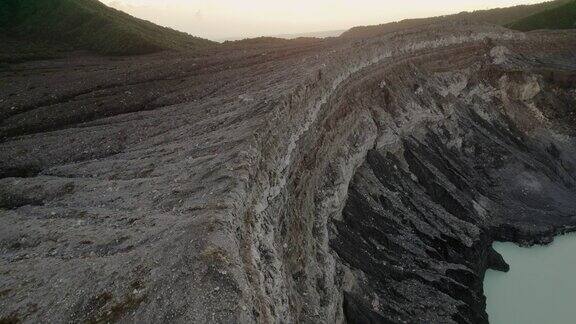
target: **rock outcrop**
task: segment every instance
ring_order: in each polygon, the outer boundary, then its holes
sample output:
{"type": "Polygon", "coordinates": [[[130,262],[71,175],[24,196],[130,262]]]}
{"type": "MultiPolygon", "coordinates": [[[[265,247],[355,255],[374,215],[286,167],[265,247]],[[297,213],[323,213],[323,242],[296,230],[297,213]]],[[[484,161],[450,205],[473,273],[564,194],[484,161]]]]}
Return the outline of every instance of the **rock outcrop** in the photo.
{"type": "Polygon", "coordinates": [[[294,41],[207,51],[192,57],[166,53],[120,61],[88,57],[21,65],[3,74],[0,133],[5,138],[0,145],[0,318],[6,321],[268,322],[487,323],[482,283],[486,268],[506,270],[507,265],[490,246],[495,239],[530,245],[550,242],[554,235],[573,230],[576,223],[576,33],[570,31],[521,33],[490,25],[453,23],[410,29],[371,38],[294,41]]]}

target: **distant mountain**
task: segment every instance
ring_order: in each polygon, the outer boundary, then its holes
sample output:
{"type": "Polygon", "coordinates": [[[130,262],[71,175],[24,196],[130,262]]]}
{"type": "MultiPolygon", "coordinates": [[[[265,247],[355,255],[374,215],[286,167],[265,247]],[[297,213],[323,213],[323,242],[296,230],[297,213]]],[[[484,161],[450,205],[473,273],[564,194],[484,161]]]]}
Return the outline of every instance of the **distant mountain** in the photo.
{"type": "Polygon", "coordinates": [[[272,36],[275,37],[287,39],[304,38],[320,38],[337,37],[341,35],[346,30],[332,30],[332,31],[310,32],[305,33],[285,34],[276,35],[272,36]]]}
{"type": "Polygon", "coordinates": [[[322,38],[337,37],[341,35],[346,30],[333,30],[331,31],[309,32],[303,33],[285,34],[281,34],[265,36],[248,38],[244,37],[229,37],[217,40],[223,42],[228,42],[241,41],[249,39],[259,39],[263,38],[286,39],[309,38],[322,38]]]}
{"type": "Polygon", "coordinates": [[[518,30],[527,31],[541,29],[569,29],[576,28],[576,1],[572,1],[561,6],[541,12],[519,20],[508,25],[507,27],[518,30]]]}
{"type": "Polygon", "coordinates": [[[477,22],[485,22],[504,26],[550,9],[554,9],[575,0],[556,0],[532,5],[521,5],[513,7],[474,11],[472,12],[462,12],[457,14],[427,18],[402,20],[402,21],[370,26],[363,26],[355,27],[343,33],[341,37],[351,38],[362,37],[370,37],[407,28],[411,28],[437,22],[465,20],[477,22]]]}
{"type": "Polygon", "coordinates": [[[96,0],[0,0],[0,37],[10,44],[11,51],[23,51],[45,53],[65,49],[88,50],[104,54],[124,55],[149,53],[169,49],[175,50],[199,48],[209,46],[216,43],[168,28],[159,26],[147,21],[133,17],[123,12],[113,9],[96,0]]]}

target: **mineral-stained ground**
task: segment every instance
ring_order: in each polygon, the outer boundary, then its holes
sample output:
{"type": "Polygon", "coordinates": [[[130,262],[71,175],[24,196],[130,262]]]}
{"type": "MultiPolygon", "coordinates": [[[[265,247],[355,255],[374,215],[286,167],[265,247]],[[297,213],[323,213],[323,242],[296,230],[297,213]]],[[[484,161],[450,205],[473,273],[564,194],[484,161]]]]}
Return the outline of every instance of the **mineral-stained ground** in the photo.
{"type": "Polygon", "coordinates": [[[0,322],[157,322],[418,323],[488,323],[481,281],[487,268],[506,270],[507,264],[490,246],[494,240],[518,242],[527,245],[551,242],[554,235],[576,229],[576,31],[516,32],[486,24],[442,23],[360,39],[263,40],[234,43],[194,53],[164,53],[127,58],[94,56],[78,53],[62,59],[22,63],[0,73],[0,322]]]}

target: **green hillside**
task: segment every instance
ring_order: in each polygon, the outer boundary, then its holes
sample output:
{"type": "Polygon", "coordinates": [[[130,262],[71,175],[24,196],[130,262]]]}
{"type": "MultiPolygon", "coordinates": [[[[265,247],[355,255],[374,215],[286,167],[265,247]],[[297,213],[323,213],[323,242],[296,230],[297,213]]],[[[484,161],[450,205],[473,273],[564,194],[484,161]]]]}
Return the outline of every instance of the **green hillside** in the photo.
{"type": "Polygon", "coordinates": [[[403,29],[416,27],[436,22],[465,20],[469,21],[490,23],[505,26],[522,19],[537,14],[546,10],[557,8],[575,0],[556,0],[532,5],[522,5],[511,7],[458,13],[458,14],[418,19],[409,19],[380,25],[355,27],[344,33],[340,37],[369,37],[378,35],[403,29]]]}
{"type": "Polygon", "coordinates": [[[509,28],[524,31],[543,29],[569,29],[576,28],[576,1],[572,1],[559,7],[547,10],[544,11],[519,20],[508,25],[509,28]]]}
{"type": "Polygon", "coordinates": [[[104,54],[124,55],[149,53],[167,49],[179,50],[199,48],[209,46],[215,43],[139,19],[109,7],[96,0],[0,0],[0,39],[5,39],[10,45],[10,50],[31,53],[47,53],[64,49],[71,49],[88,50],[104,54]]]}

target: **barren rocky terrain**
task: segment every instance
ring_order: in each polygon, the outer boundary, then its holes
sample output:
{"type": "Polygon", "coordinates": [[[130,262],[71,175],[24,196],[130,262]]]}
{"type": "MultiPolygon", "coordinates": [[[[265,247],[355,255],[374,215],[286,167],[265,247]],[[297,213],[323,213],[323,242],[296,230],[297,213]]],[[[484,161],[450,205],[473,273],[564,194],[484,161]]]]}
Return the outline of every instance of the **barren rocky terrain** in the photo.
{"type": "Polygon", "coordinates": [[[17,64],[0,72],[0,322],[161,322],[488,323],[481,281],[487,268],[506,270],[507,265],[490,247],[493,240],[512,241],[527,245],[550,242],[554,235],[576,229],[576,31],[517,32],[488,24],[452,22],[427,25],[367,38],[348,38],[244,41],[191,53],[162,53],[133,57],[106,57],[77,53],[61,59],[17,64]]]}

